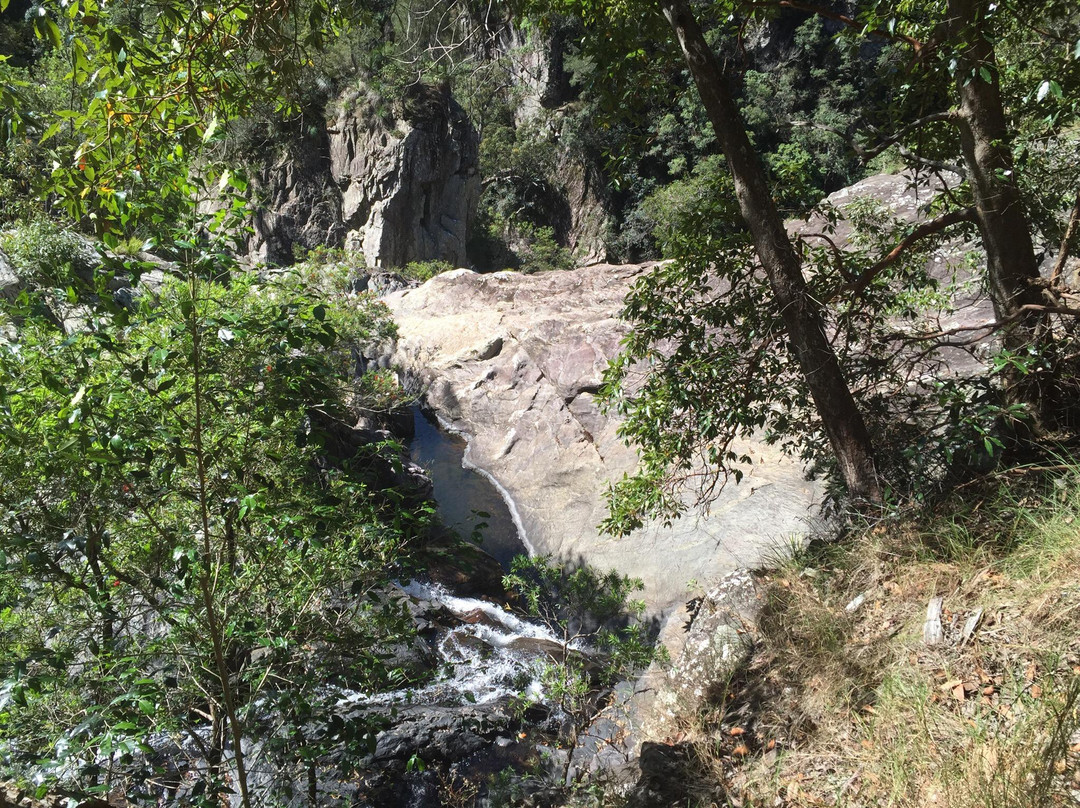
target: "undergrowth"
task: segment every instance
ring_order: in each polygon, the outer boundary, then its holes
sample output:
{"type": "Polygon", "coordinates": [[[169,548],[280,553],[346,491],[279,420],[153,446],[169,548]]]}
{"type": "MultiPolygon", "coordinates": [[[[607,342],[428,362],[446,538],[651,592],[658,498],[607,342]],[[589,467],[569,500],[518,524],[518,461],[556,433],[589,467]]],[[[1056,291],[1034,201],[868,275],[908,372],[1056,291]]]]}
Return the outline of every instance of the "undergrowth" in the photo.
{"type": "Polygon", "coordinates": [[[1051,472],[1019,469],[962,489],[930,511],[871,525],[844,542],[817,542],[764,574],[765,602],[751,659],[707,710],[688,721],[696,753],[696,778],[716,784],[730,806],[923,806],[1011,808],[1080,805],[1080,580],[1080,470],[1057,468],[1051,472]],[[929,601],[942,597],[942,642],[930,645],[923,639],[929,601]]]}

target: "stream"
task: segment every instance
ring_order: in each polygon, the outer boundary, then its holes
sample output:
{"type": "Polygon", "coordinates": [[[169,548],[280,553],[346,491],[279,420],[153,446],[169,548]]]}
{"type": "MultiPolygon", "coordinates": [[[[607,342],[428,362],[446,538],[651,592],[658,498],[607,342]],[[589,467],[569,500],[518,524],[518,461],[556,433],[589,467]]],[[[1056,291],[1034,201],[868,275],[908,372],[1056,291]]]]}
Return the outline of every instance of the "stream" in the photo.
{"type": "Polygon", "coordinates": [[[494,483],[480,472],[465,465],[467,444],[463,437],[443,430],[433,417],[413,406],[414,436],[410,442],[411,460],[424,468],[432,480],[439,514],[445,524],[467,539],[480,524],[487,524],[482,529],[480,546],[508,570],[514,556],[528,553],[528,549],[507,503],[494,483]]]}

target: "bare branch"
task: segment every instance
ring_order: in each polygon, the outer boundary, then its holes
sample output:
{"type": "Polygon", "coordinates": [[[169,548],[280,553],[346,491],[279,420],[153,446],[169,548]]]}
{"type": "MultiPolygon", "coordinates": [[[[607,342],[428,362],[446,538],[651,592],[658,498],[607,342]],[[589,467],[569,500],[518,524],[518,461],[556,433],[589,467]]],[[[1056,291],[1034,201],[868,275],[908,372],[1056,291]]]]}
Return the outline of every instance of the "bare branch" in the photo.
{"type": "Polygon", "coordinates": [[[1068,225],[1064,234],[1059,248],[1058,255],[1051,273],[1050,280],[1051,287],[1059,286],[1064,267],[1070,254],[1070,245],[1080,226],[1080,192],[1078,192],[1072,211],[1068,225]]]}

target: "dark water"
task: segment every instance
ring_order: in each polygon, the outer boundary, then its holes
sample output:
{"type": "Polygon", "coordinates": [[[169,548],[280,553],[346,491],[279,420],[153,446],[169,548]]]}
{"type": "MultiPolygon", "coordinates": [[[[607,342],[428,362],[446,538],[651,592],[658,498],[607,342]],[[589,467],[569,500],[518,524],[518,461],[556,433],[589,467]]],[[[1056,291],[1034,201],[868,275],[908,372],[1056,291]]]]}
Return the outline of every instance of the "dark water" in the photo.
{"type": "Polygon", "coordinates": [[[499,561],[504,568],[508,568],[513,557],[526,552],[508,508],[495,486],[482,474],[461,465],[467,442],[460,436],[445,432],[418,407],[413,407],[415,434],[410,444],[411,459],[426,469],[433,482],[434,494],[442,521],[466,538],[483,522],[487,525],[481,529],[482,541],[480,546],[499,561]],[[477,512],[487,513],[486,518],[477,512]]]}

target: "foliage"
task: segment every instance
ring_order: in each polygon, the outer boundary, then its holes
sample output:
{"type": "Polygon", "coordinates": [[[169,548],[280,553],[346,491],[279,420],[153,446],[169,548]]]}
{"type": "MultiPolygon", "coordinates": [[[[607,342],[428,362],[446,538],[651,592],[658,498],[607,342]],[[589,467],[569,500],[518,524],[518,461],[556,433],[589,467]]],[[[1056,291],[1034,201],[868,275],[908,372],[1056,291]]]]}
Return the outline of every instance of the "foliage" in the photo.
{"type": "Polygon", "coordinates": [[[849,800],[867,805],[920,805],[927,801],[952,808],[998,808],[1068,804],[1080,761],[1069,740],[1080,727],[1080,685],[1075,668],[1078,645],[1070,616],[1080,603],[1073,573],[1079,553],[1076,466],[1063,457],[1051,467],[1006,469],[942,499],[933,511],[922,509],[854,529],[844,543],[823,539],[769,571],[763,580],[765,609],[748,663],[698,715],[683,715],[681,728],[694,748],[688,779],[700,778],[744,804],[810,806],[833,799],[841,788],[849,800]],[[955,619],[943,621],[944,641],[930,647],[922,640],[927,601],[938,595],[955,619]],[[804,776],[825,755],[834,755],[835,768],[804,776]]]}
{"type": "Polygon", "coordinates": [[[63,81],[47,80],[37,83],[45,92],[72,90],[46,104],[24,98],[26,113],[46,112],[39,139],[46,145],[46,164],[54,165],[47,183],[55,203],[74,221],[87,223],[109,240],[116,234],[130,234],[139,226],[153,233],[168,233],[167,222],[185,210],[189,200],[188,159],[230,120],[262,104],[290,115],[299,96],[290,92],[307,66],[302,51],[315,48],[365,15],[363,4],[330,5],[314,0],[286,9],[240,4],[223,9],[215,4],[169,2],[155,5],[108,5],[88,0],[76,4],[45,2],[33,18],[34,30],[63,71],[63,81]]]}
{"type": "Polygon", "coordinates": [[[69,278],[75,275],[87,276],[99,261],[97,254],[88,242],[71,232],[46,219],[36,218],[17,226],[9,232],[0,236],[0,246],[12,260],[15,270],[26,280],[54,285],[64,278],[69,278]]]}
{"type": "Polygon", "coordinates": [[[520,245],[517,249],[520,271],[527,273],[571,269],[574,265],[574,259],[571,252],[557,243],[551,227],[533,227],[529,225],[522,225],[517,232],[517,240],[520,245]]]}
{"type": "MultiPolygon", "coordinates": [[[[131,799],[157,800],[170,781],[166,768],[191,758],[184,800],[213,805],[231,778],[247,803],[246,762],[237,752],[258,735],[264,744],[259,766],[282,769],[287,782],[339,758],[344,765],[368,748],[379,718],[339,719],[328,684],[372,691],[397,677],[375,650],[407,632],[399,606],[377,597],[377,588],[430,518],[426,510],[406,511],[396,497],[380,494],[376,446],[351,459],[334,446],[334,424],[348,423],[340,374],[332,350],[340,337],[334,323],[363,321],[352,314],[342,320],[291,276],[262,281],[234,271],[223,256],[180,237],[172,246],[185,256],[182,273],[126,310],[101,296],[70,335],[34,312],[33,291],[24,293],[9,313],[21,319],[16,337],[0,345],[0,594],[0,693],[0,742],[5,776],[62,784],[80,794],[123,788],[131,799]]],[[[386,315],[373,307],[367,316],[367,338],[386,315]]]]}
{"type": "Polygon", "coordinates": [[[411,262],[399,270],[400,274],[409,279],[415,280],[421,283],[425,282],[436,276],[445,272],[451,271],[455,268],[450,262],[444,261],[424,261],[420,262],[411,262]]]}
{"type": "Polygon", "coordinates": [[[579,737],[597,713],[599,697],[618,682],[647,667],[659,654],[650,640],[648,625],[641,620],[645,608],[643,602],[630,600],[631,594],[643,588],[641,581],[626,577],[613,570],[603,573],[585,564],[568,570],[548,556],[527,557],[519,556],[513,561],[510,573],[504,577],[504,586],[518,594],[527,606],[529,613],[541,619],[561,640],[561,651],[542,669],[541,680],[546,700],[558,709],[564,722],[559,740],[565,750],[560,785],[572,785],[568,780],[579,737]]]}

